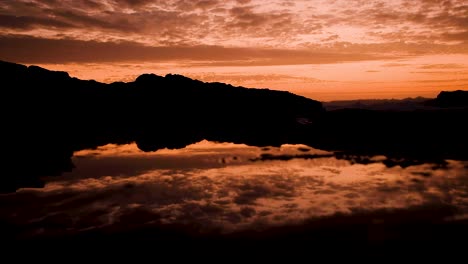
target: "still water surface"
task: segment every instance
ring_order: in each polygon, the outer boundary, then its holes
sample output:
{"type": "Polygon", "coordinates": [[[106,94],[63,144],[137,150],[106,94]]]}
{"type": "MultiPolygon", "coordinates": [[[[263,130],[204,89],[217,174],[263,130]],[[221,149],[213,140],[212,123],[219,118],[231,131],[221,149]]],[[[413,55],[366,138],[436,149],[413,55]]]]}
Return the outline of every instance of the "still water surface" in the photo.
{"type": "Polygon", "coordinates": [[[76,169],[59,177],[47,177],[45,189],[21,189],[14,193],[0,195],[0,216],[3,222],[15,226],[14,237],[25,238],[46,235],[74,234],[113,227],[114,231],[121,227],[180,224],[193,226],[200,233],[216,231],[225,234],[246,230],[262,230],[270,227],[301,224],[306,221],[337,215],[349,216],[357,213],[390,210],[409,209],[424,206],[437,208],[444,206],[452,208],[453,213],[443,219],[448,222],[468,219],[468,162],[448,160],[446,166],[426,164],[403,168],[399,166],[388,168],[382,162],[387,158],[383,156],[370,157],[370,164],[359,164],[343,159],[338,159],[330,152],[319,150],[303,145],[283,145],[279,147],[260,148],[239,144],[202,141],[182,149],[172,150],[164,149],[153,152],[141,152],[135,144],[123,145],[105,145],[92,150],[83,150],[75,153],[73,159],[76,169]]]}

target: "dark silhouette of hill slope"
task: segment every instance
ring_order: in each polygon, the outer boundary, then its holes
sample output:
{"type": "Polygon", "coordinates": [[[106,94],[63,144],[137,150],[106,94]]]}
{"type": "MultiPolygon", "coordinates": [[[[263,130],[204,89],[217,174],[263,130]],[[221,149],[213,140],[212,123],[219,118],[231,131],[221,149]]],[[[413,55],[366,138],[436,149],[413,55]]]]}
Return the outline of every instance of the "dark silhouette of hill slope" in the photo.
{"type": "Polygon", "coordinates": [[[2,74],[3,98],[9,103],[2,106],[3,114],[6,148],[9,159],[7,171],[1,179],[0,190],[14,190],[21,186],[41,186],[38,177],[45,175],[56,175],[73,167],[70,161],[73,151],[86,148],[90,148],[109,143],[122,143],[135,141],[142,150],[150,151],[162,148],[181,148],[186,145],[218,134],[233,141],[242,141],[253,144],[279,144],[288,140],[288,134],[298,126],[297,119],[310,120],[318,118],[324,111],[320,102],[309,99],[287,92],[262,89],[248,89],[220,83],[206,83],[178,75],[167,75],[163,77],[152,74],[142,74],[134,82],[105,84],[94,81],[86,81],[72,78],[65,72],[50,71],[36,66],[26,66],[0,61],[0,70],[2,74]]]}
{"type": "Polygon", "coordinates": [[[376,110],[381,111],[403,111],[424,110],[428,110],[435,107],[427,105],[427,101],[431,99],[422,97],[415,97],[417,98],[394,99],[375,99],[353,100],[332,101],[328,102],[322,102],[327,111],[331,111],[336,110],[349,108],[358,109],[376,110]]]}
{"type": "Polygon", "coordinates": [[[468,107],[468,92],[466,91],[459,90],[455,91],[443,91],[438,95],[436,99],[430,101],[426,104],[440,107],[464,107],[464,108],[468,107]]]}
{"type": "MultiPolygon", "coordinates": [[[[326,150],[337,151],[337,157],[365,163],[370,161],[364,157],[376,155],[387,155],[387,166],[418,164],[428,162],[443,164],[446,159],[468,159],[466,151],[468,130],[465,125],[468,110],[445,94],[435,99],[436,104],[427,110],[385,111],[358,109],[341,109],[333,111],[325,111],[320,102],[287,92],[264,89],[249,89],[221,83],[206,83],[178,75],[159,76],[152,74],[143,74],[133,82],[107,84],[73,78],[64,72],[51,71],[35,66],[27,66],[6,62],[0,62],[3,99],[6,103],[2,104],[2,129],[6,168],[0,179],[0,191],[7,192],[22,187],[41,187],[41,176],[57,175],[73,168],[71,157],[74,151],[112,143],[120,144],[134,142],[144,151],[153,151],[163,148],[179,148],[203,140],[240,143],[256,146],[276,146],[287,143],[299,143],[326,150]]],[[[460,98],[468,93],[460,91],[455,97],[460,98]]]]}

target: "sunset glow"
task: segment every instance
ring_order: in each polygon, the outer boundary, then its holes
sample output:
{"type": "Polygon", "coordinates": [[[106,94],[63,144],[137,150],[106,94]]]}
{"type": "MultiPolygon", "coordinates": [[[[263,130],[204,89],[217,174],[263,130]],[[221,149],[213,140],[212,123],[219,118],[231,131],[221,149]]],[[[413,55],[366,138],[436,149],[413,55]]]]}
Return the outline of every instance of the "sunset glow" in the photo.
{"type": "Polygon", "coordinates": [[[468,3],[464,0],[397,0],[393,1],[329,0],[271,0],[231,0],[227,1],[209,0],[82,0],[78,1],[40,0],[0,1],[0,60],[37,65],[54,70],[68,71],[71,76],[105,82],[132,81],[141,73],[154,73],[160,75],[175,73],[206,81],[223,82],[241,86],[287,90],[307,97],[325,101],[341,99],[376,98],[434,97],[442,90],[468,89],[468,3]]]}

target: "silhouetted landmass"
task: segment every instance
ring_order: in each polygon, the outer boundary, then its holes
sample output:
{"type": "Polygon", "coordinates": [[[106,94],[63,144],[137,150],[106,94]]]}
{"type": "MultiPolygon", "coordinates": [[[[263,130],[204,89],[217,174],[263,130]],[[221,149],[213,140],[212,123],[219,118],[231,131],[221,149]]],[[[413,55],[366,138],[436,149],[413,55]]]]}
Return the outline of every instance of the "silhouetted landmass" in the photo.
{"type": "Polygon", "coordinates": [[[451,107],[460,107],[464,108],[468,107],[468,91],[456,90],[458,91],[443,91],[438,95],[436,99],[428,101],[426,105],[430,105],[440,107],[446,107],[444,108],[451,107]]]}
{"type": "Polygon", "coordinates": [[[181,76],[169,74],[163,77],[152,74],[142,74],[134,82],[105,84],[94,81],[85,81],[70,77],[67,73],[51,71],[35,66],[26,67],[22,65],[5,62],[1,62],[3,99],[9,103],[3,106],[3,128],[5,132],[6,152],[8,154],[7,171],[1,178],[0,190],[12,191],[21,186],[37,187],[42,184],[37,177],[48,175],[56,175],[73,168],[70,159],[74,151],[87,148],[92,148],[109,143],[123,143],[136,142],[139,148],[145,151],[152,151],[162,148],[180,148],[203,139],[243,142],[254,145],[277,145],[288,141],[289,131],[295,131],[298,124],[296,120],[314,120],[324,112],[321,103],[287,92],[262,89],[248,89],[220,83],[206,83],[181,76]]]}
{"type": "Polygon", "coordinates": [[[321,119],[317,130],[313,133],[313,138],[308,144],[316,148],[339,151],[343,154],[362,155],[367,156],[384,155],[394,161],[393,165],[401,165],[406,166],[425,163],[444,163],[445,159],[466,160],[468,156],[465,150],[468,145],[466,136],[468,131],[464,124],[467,114],[467,109],[449,109],[418,111],[376,111],[356,109],[345,109],[326,112],[321,119]]]}
{"type": "Polygon", "coordinates": [[[35,66],[27,66],[0,61],[3,98],[7,103],[2,106],[4,141],[7,156],[5,173],[1,176],[0,191],[13,191],[21,187],[38,187],[42,185],[41,176],[56,175],[74,168],[71,159],[74,151],[114,143],[120,144],[135,142],[142,151],[153,151],[163,148],[180,148],[205,139],[213,141],[241,143],[256,146],[278,146],[285,143],[304,144],[324,150],[337,151],[337,157],[364,163],[370,162],[357,156],[369,157],[376,155],[388,156],[387,166],[420,164],[428,162],[443,164],[446,159],[466,160],[468,143],[465,122],[468,111],[464,104],[467,92],[442,92],[436,100],[425,101],[431,107],[414,110],[396,111],[381,111],[362,109],[344,109],[325,111],[320,102],[286,92],[263,89],[250,89],[219,83],[206,83],[178,75],[159,76],[152,74],[143,74],[133,82],[108,84],[71,78],[67,73],[51,71],[35,66]]]}
{"type": "Polygon", "coordinates": [[[327,111],[330,111],[342,109],[364,109],[368,110],[389,111],[406,111],[423,110],[427,110],[434,109],[434,106],[427,105],[427,102],[432,99],[421,97],[415,97],[417,98],[394,99],[375,99],[353,100],[344,100],[338,101],[322,102],[327,111]]]}

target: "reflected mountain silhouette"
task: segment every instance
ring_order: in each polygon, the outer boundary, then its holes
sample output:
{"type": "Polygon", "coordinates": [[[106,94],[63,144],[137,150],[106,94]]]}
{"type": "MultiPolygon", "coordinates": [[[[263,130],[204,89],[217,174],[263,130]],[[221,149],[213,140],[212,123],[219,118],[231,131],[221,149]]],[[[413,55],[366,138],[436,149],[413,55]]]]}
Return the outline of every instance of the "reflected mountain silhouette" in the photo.
{"type": "Polygon", "coordinates": [[[388,166],[419,164],[428,162],[443,164],[446,159],[467,160],[468,130],[464,125],[468,110],[467,91],[444,92],[435,99],[426,101],[430,108],[411,111],[380,111],[360,109],[341,109],[326,111],[320,102],[287,92],[264,89],[249,89],[221,83],[206,83],[179,75],[158,76],[153,74],[142,74],[134,82],[105,84],[90,80],[81,80],[71,77],[65,72],[50,71],[36,66],[28,66],[0,61],[4,98],[8,103],[2,105],[5,152],[7,157],[6,170],[0,181],[0,192],[10,192],[22,187],[42,187],[40,177],[60,174],[73,169],[71,158],[74,151],[91,148],[111,143],[121,144],[133,142],[143,151],[153,151],[164,148],[175,149],[204,140],[239,143],[255,146],[279,146],[283,144],[303,144],[320,149],[337,152],[337,157],[365,163],[370,161],[356,157],[363,156],[386,155],[388,166]]]}

